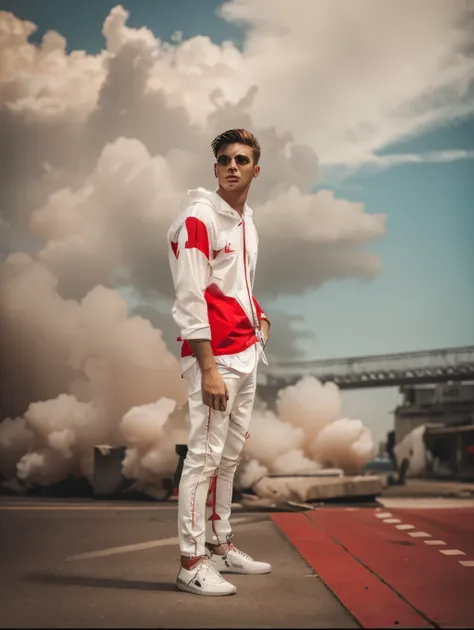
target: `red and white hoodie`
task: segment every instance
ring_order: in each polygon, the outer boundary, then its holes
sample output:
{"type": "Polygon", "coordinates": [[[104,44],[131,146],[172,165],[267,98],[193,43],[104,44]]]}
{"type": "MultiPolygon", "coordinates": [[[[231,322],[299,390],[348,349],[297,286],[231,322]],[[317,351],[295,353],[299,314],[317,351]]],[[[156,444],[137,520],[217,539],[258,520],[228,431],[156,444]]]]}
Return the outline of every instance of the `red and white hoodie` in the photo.
{"type": "Polygon", "coordinates": [[[169,259],[176,295],[176,299],[172,311],[173,317],[180,330],[178,341],[182,341],[181,358],[194,359],[189,340],[198,339],[209,339],[215,357],[241,353],[259,341],[262,345],[262,360],[267,363],[263,350],[263,341],[260,329],[261,319],[267,319],[252,292],[254,283],[258,251],[258,235],[252,219],[252,210],[246,205],[242,217],[216,193],[200,188],[188,192],[188,196],[182,204],[181,212],[168,231],[169,259]]]}

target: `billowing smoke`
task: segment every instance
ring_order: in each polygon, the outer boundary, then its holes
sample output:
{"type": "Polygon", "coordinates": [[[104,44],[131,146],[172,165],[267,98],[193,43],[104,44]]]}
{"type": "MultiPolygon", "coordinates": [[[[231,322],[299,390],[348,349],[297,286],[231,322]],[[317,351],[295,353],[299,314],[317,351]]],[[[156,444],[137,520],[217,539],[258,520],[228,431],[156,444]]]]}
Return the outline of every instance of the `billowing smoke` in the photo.
{"type": "MultiPolygon", "coordinates": [[[[117,5],[102,26],[107,47],[97,56],[79,50],[68,53],[62,34],[48,32],[39,47],[28,42],[35,26],[0,10],[0,124],[3,133],[0,148],[0,268],[2,348],[0,354],[0,472],[37,483],[52,483],[71,473],[91,478],[93,444],[127,445],[124,473],[152,484],[175,469],[174,443],[186,439],[185,388],[179,372],[175,329],[170,321],[171,280],[167,262],[165,234],[188,187],[214,187],[209,143],[216,134],[231,126],[252,128],[263,146],[262,172],[250,199],[262,240],[255,293],[271,314],[271,300],[279,295],[304,293],[338,277],[373,278],[380,262],[366,247],[385,233],[385,215],[366,212],[363,204],[336,198],[330,190],[313,191],[319,168],[314,129],[326,148],[328,135],[335,140],[334,164],[349,147],[352,162],[419,124],[420,111],[401,106],[408,100],[460,85],[450,64],[462,64],[464,57],[459,3],[429,5],[427,28],[430,34],[421,64],[417,28],[404,39],[404,47],[416,40],[415,63],[403,66],[415,79],[387,112],[383,108],[400,84],[395,67],[379,76],[374,65],[362,63],[358,84],[369,100],[352,99],[350,108],[334,83],[341,54],[326,55],[306,46],[308,23],[322,28],[341,16],[330,9],[291,28],[291,41],[274,53],[276,37],[287,20],[288,3],[275,1],[263,19],[245,0],[233,0],[225,5],[224,16],[250,24],[243,52],[229,42],[217,45],[204,36],[165,44],[145,28],[128,28],[126,10],[117,5]],[[430,74],[439,46],[451,46],[460,54],[443,56],[447,65],[430,74]],[[317,91],[301,92],[322,70],[321,59],[332,81],[317,80],[317,91]],[[293,69],[300,43],[306,59],[296,74],[293,69]],[[375,77],[380,92],[378,101],[366,84],[375,77]],[[289,62],[272,72],[283,48],[289,62]],[[362,122],[370,103],[374,127],[362,122]],[[421,87],[420,77],[432,77],[432,84],[421,87]],[[345,107],[354,117],[339,122],[345,107]],[[452,38],[444,43],[442,23],[452,38]],[[281,90],[284,71],[289,89],[281,90]],[[337,127],[327,125],[327,111],[337,127]],[[307,134],[312,146],[302,143],[307,134]]],[[[279,394],[277,414],[256,408],[241,478],[253,479],[264,471],[312,471],[325,464],[351,469],[365,462],[374,451],[370,435],[359,421],[341,419],[341,401],[336,386],[305,380],[279,394]]],[[[273,321],[278,323],[269,359],[298,357],[300,332],[291,328],[293,317],[275,312],[273,321]]],[[[399,58],[399,40],[376,36],[377,59],[381,58],[379,45],[396,46],[395,60],[399,58]]],[[[362,33],[365,26],[361,16],[352,26],[362,33]]],[[[425,117],[426,125],[437,119],[435,114],[425,117]]],[[[378,5],[365,1],[364,10],[378,5]]]]}
{"type": "Polygon", "coordinates": [[[246,446],[244,461],[242,465],[240,482],[243,486],[250,481],[255,482],[267,472],[285,474],[308,474],[316,472],[323,467],[338,467],[350,472],[357,471],[375,455],[376,450],[370,431],[358,420],[340,418],[342,403],[338,387],[332,383],[323,384],[312,377],[304,377],[294,386],[289,386],[278,393],[276,412],[256,409],[250,430],[251,438],[246,446]]]}
{"type": "MultiPolygon", "coordinates": [[[[149,321],[138,316],[129,317],[127,303],[116,290],[97,285],[79,301],[63,298],[57,293],[57,277],[25,253],[10,255],[2,266],[3,315],[6,321],[6,358],[12,357],[13,364],[4,364],[6,394],[17,391],[19,395],[7,399],[7,404],[20,408],[31,395],[22,417],[13,417],[0,423],[0,451],[1,471],[8,476],[17,473],[20,478],[43,484],[60,481],[69,473],[91,478],[93,446],[103,444],[118,446],[126,442],[131,448],[126,464],[127,470],[136,471],[136,453],[148,454],[150,444],[161,441],[161,426],[178,405],[183,406],[186,400],[186,391],[176,358],[167,350],[160,331],[154,328],[149,321]],[[150,434],[146,420],[150,414],[154,419],[156,430],[150,434]]],[[[178,412],[175,423],[179,429],[179,416],[178,412]]]]}

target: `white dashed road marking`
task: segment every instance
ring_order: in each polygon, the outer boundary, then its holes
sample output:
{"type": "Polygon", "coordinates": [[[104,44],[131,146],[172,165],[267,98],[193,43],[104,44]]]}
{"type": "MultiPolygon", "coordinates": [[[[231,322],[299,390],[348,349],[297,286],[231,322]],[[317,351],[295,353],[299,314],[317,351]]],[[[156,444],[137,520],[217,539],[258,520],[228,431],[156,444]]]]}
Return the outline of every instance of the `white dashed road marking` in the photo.
{"type": "Polygon", "coordinates": [[[433,537],[429,533],[421,531],[417,531],[415,532],[408,532],[408,536],[409,535],[415,538],[429,538],[433,537]]]}
{"type": "MultiPolygon", "coordinates": [[[[396,529],[404,531],[415,529],[415,526],[408,524],[403,524],[400,519],[392,518],[392,513],[382,512],[375,512],[375,516],[380,519],[385,523],[395,524],[396,529]]],[[[447,556],[455,556],[466,555],[466,553],[458,549],[439,549],[439,552],[447,556]]],[[[423,531],[408,531],[405,533],[414,538],[432,538],[432,535],[423,531]]],[[[428,545],[438,546],[442,546],[446,545],[446,541],[438,540],[429,539],[431,540],[423,540],[424,543],[428,545]]],[[[474,567],[474,560],[459,560],[458,562],[462,565],[468,567],[474,567]]]]}

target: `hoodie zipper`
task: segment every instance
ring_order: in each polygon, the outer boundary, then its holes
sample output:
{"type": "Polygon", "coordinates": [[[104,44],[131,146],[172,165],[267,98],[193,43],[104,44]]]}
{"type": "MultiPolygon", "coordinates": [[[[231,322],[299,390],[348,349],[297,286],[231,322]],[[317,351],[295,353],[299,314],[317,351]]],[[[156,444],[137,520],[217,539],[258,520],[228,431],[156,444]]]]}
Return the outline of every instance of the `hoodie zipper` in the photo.
{"type": "Polygon", "coordinates": [[[250,290],[248,281],[247,264],[246,236],[245,220],[242,216],[243,244],[243,252],[244,272],[247,291],[250,307],[252,313],[254,330],[256,336],[261,346],[262,350],[262,357],[264,360],[264,362],[268,364],[264,350],[265,344],[258,320],[258,317],[255,311],[254,305],[250,290]]]}

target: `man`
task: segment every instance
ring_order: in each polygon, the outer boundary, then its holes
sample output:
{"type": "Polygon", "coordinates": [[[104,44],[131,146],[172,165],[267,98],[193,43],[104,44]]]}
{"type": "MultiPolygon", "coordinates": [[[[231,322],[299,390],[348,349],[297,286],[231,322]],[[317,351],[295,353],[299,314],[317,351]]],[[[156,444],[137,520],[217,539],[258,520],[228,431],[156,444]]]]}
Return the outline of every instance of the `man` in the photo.
{"type": "Polygon", "coordinates": [[[190,191],[179,215],[168,232],[169,258],[176,296],[172,314],[180,330],[182,373],[188,384],[190,427],[187,456],[184,463],[179,489],[178,512],[181,564],[176,583],[180,590],[207,596],[232,595],[237,589],[221,576],[220,572],[260,574],[272,571],[270,564],[256,561],[232,545],[230,519],[234,476],[246,438],[255,397],[257,364],[260,358],[266,362],[264,349],[269,333],[270,324],[252,293],[258,252],[258,237],[246,199],[252,182],[259,174],[260,145],[253,134],[245,129],[228,131],[218,136],[211,144],[216,159],[214,174],[218,181],[217,192],[200,189],[190,191]]]}

